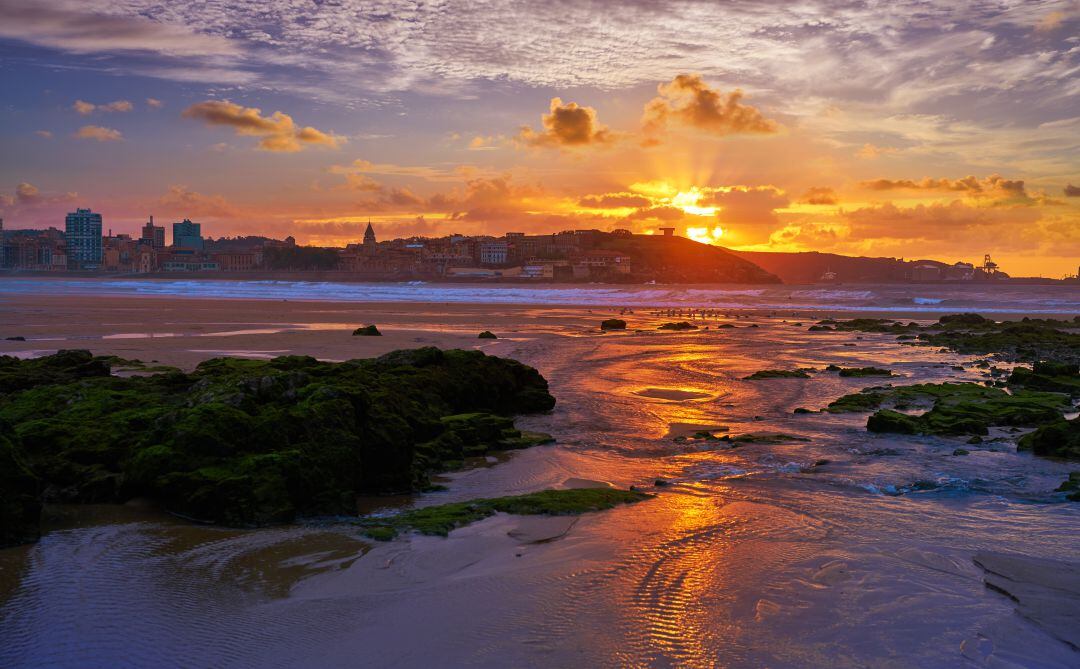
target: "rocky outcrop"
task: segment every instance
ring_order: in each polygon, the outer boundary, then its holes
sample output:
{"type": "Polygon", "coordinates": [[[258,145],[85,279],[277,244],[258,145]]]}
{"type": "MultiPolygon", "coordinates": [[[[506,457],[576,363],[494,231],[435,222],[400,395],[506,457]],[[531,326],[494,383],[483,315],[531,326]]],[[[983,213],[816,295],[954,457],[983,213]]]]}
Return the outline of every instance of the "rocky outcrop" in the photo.
{"type": "MultiPolygon", "coordinates": [[[[46,499],[69,502],[121,502],[136,496],[155,498],[169,511],[197,520],[240,526],[285,522],[300,516],[354,513],[357,494],[417,490],[429,486],[428,474],[455,465],[465,456],[540,443],[550,437],[516,431],[510,415],[551,409],[555,403],[542,376],[534,368],[479,352],[425,348],[395,352],[373,359],[329,363],[302,356],[288,356],[266,361],[219,358],[202,363],[190,374],[176,372],[136,377],[93,376],[57,383],[31,383],[29,388],[0,397],[0,420],[8,420],[18,439],[13,450],[17,457],[0,460],[1,477],[21,477],[20,462],[40,477],[46,499]]],[[[58,360],[22,363],[56,379],[58,360]]],[[[68,357],[70,365],[84,366],[86,356],[68,357]]],[[[34,373],[23,369],[23,377],[33,379],[34,373]]]]}

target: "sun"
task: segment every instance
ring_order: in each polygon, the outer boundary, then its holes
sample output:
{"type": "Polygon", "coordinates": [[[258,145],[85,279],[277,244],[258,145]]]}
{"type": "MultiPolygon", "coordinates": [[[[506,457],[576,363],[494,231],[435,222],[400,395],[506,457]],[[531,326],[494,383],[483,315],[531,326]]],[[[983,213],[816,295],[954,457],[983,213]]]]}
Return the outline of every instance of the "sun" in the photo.
{"type": "Polygon", "coordinates": [[[721,226],[715,226],[711,228],[705,227],[687,227],[686,234],[688,238],[700,243],[709,244],[718,244],[725,233],[721,226]]]}

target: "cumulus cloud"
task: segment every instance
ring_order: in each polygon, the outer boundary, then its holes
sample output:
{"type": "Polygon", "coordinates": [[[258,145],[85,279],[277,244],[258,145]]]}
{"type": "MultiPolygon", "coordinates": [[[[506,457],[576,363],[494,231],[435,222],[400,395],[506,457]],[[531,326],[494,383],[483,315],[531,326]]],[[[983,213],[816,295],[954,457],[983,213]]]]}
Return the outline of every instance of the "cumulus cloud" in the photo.
{"type": "Polygon", "coordinates": [[[55,193],[51,194],[43,193],[39,188],[28,182],[20,182],[16,187],[12,195],[0,193],[0,210],[7,214],[23,214],[36,211],[43,213],[50,211],[56,205],[68,203],[77,197],[77,193],[55,193]]]}
{"type": "Polygon", "coordinates": [[[165,194],[157,200],[156,205],[165,209],[166,213],[180,217],[232,218],[238,216],[240,212],[221,195],[205,195],[192,190],[184,185],[171,185],[165,194]]]}
{"type": "Polygon", "coordinates": [[[1070,183],[1065,186],[1063,192],[1066,197],[1080,197],[1080,187],[1075,186],[1070,183]]]}
{"type": "Polygon", "coordinates": [[[77,99],[72,106],[73,110],[82,115],[89,115],[95,112],[119,112],[124,113],[132,111],[134,107],[133,103],[127,100],[117,100],[109,103],[101,104],[96,104],[77,99]]]}
{"type": "Polygon", "coordinates": [[[48,130],[36,130],[34,134],[45,139],[50,139],[53,137],[53,133],[48,130]]]}
{"type": "Polygon", "coordinates": [[[724,223],[743,226],[759,226],[776,225],[778,221],[775,210],[787,207],[791,202],[781,190],[772,186],[747,187],[741,186],[719,189],[709,197],[702,200],[702,204],[716,206],[722,208],[717,217],[724,223]]]}
{"type": "Polygon", "coordinates": [[[743,92],[737,89],[726,94],[710,88],[698,74],[679,74],[670,82],[658,85],[659,95],[645,105],[642,124],[646,136],[654,138],[662,133],[671,124],[679,124],[717,135],[748,134],[770,134],[778,132],[780,127],[777,122],[766,118],[757,108],[743,103],[743,92]]]}
{"type": "Polygon", "coordinates": [[[658,206],[642,208],[630,214],[626,219],[634,221],[647,220],[653,219],[666,222],[680,220],[686,217],[685,211],[678,207],[667,205],[660,205],[658,206]]]}
{"type": "Polygon", "coordinates": [[[879,179],[860,182],[860,186],[870,190],[881,191],[904,190],[948,192],[959,192],[970,198],[980,198],[992,200],[994,205],[1019,205],[1023,206],[1039,204],[1061,204],[1048,198],[1042,193],[1029,194],[1026,189],[1024,180],[1007,179],[995,173],[982,179],[970,175],[959,179],[937,178],[925,178],[920,180],[902,179],[879,179]]]}
{"type": "Polygon", "coordinates": [[[237,135],[260,137],[258,147],[263,150],[277,152],[298,152],[309,146],[320,146],[338,149],[346,140],[339,136],[324,132],[310,126],[297,127],[290,115],[277,111],[269,116],[262,116],[260,108],[246,107],[227,101],[208,100],[190,106],[182,112],[182,117],[200,120],[207,125],[230,127],[237,135]]]}
{"type": "Polygon", "coordinates": [[[631,193],[610,193],[601,195],[588,195],[579,199],[578,204],[584,208],[604,209],[627,208],[640,208],[652,205],[652,200],[642,195],[631,193]]]}
{"type": "Polygon", "coordinates": [[[84,125],[73,135],[77,138],[82,139],[92,139],[100,142],[119,141],[123,139],[122,134],[117,130],[101,126],[91,125],[84,125]]]}
{"type": "Polygon", "coordinates": [[[149,97],[144,100],[148,107],[155,109],[163,108],[164,102],[155,98],[149,97]]]}
{"type": "Polygon", "coordinates": [[[810,187],[802,196],[799,200],[800,203],[815,205],[834,205],[838,203],[838,198],[834,190],[828,187],[810,187]]]}
{"type": "Polygon", "coordinates": [[[583,107],[573,102],[563,104],[561,98],[556,97],[551,100],[549,113],[542,115],[542,131],[536,131],[527,126],[522,126],[516,139],[524,146],[555,148],[611,144],[616,138],[614,133],[598,122],[596,110],[591,107],[583,107]]]}
{"type": "Polygon", "coordinates": [[[1032,232],[1027,226],[1041,219],[1041,215],[1037,209],[1009,210],[972,206],[958,200],[947,203],[920,204],[913,207],[900,207],[890,202],[845,212],[843,216],[852,228],[852,236],[862,238],[916,239],[931,240],[970,240],[975,235],[992,235],[995,241],[1000,241],[1005,233],[1015,238],[1018,243],[1030,244],[1033,240],[1021,241],[1032,232]]]}

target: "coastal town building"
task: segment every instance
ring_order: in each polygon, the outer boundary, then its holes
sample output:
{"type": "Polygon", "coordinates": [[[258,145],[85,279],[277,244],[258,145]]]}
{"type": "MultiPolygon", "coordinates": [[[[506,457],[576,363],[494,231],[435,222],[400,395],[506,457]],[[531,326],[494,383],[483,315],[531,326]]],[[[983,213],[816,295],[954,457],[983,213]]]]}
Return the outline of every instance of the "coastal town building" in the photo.
{"type": "Polygon", "coordinates": [[[70,269],[91,270],[100,268],[102,260],[102,215],[87,209],[78,208],[75,212],[68,213],[65,220],[65,238],[67,250],[67,261],[70,269]]]}
{"type": "Polygon", "coordinates": [[[148,243],[155,249],[160,249],[165,247],[165,227],[155,225],[153,221],[153,216],[150,216],[148,221],[142,229],[141,240],[148,243]]]}
{"type": "Polygon", "coordinates": [[[195,223],[188,219],[185,219],[180,222],[173,223],[173,247],[202,250],[204,246],[204,241],[201,232],[201,224],[195,223]]]}

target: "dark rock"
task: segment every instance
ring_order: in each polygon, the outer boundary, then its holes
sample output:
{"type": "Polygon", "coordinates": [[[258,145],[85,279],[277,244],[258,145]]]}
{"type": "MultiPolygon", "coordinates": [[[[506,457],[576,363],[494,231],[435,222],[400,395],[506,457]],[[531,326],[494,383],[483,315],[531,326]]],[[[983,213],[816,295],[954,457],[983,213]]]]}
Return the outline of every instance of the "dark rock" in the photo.
{"type": "Polygon", "coordinates": [[[1073,459],[1080,459],[1080,417],[1068,421],[1061,418],[1056,421],[1042,426],[1031,433],[1023,436],[1018,443],[1018,450],[1030,450],[1037,455],[1050,456],[1073,459]]]}
{"type": "MultiPolygon", "coordinates": [[[[431,348],[393,352],[375,359],[330,363],[303,356],[287,356],[268,361],[219,358],[201,363],[191,375],[177,372],[123,378],[107,376],[79,378],[9,393],[0,400],[0,418],[10,421],[21,443],[20,459],[40,478],[49,499],[72,502],[123,502],[134,497],[154,498],[168,511],[193,519],[240,526],[285,522],[300,516],[353,513],[356,495],[426,489],[429,473],[447,469],[465,456],[550,442],[550,436],[516,430],[509,414],[549,410],[555,405],[544,378],[533,368],[476,351],[445,351],[431,348]]],[[[40,360],[6,363],[2,373],[9,378],[42,380],[33,375],[59,361],[40,360]]]]}
{"type": "Polygon", "coordinates": [[[787,370],[769,369],[767,370],[759,370],[743,378],[743,380],[758,380],[782,378],[811,378],[806,370],[801,369],[795,370],[787,370]]]}
{"type": "Polygon", "coordinates": [[[694,330],[698,329],[698,326],[692,324],[684,321],[682,322],[676,322],[666,323],[658,327],[658,329],[663,330],[681,331],[694,330]]]}
{"type": "Polygon", "coordinates": [[[969,455],[970,451],[962,448],[958,448],[953,450],[953,456],[964,456],[969,455]]]}
{"type": "Polygon", "coordinates": [[[0,421],[0,548],[36,541],[39,535],[39,518],[42,505],[40,497],[40,481],[30,470],[18,445],[18,437],[10,427],[0,421]]]}
{"type": "Polygon", "coordinates": [[[26,342],[26,339],[24,336],[11,336],[4,338],[8,341],[26,342]]]}
{"type": "Polygon", "coordinates": [[[497,339],[498,337],[490,331],[482,331],[478,336],[478,338],[483,339],[497,339]]]}
{"type": "Polygon", "coordinates": [[[626,320],[613,318],[602,321],[600,326],[601,330],[621,330],[626,328],[626,320]]]}
{"type": "Polygon", "coordinates": [[[381,336],[381,333],[374,324],[357,328],[352,332],[353,336],[381,336]]]}

